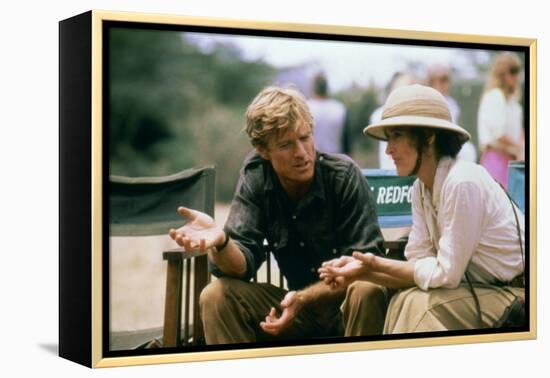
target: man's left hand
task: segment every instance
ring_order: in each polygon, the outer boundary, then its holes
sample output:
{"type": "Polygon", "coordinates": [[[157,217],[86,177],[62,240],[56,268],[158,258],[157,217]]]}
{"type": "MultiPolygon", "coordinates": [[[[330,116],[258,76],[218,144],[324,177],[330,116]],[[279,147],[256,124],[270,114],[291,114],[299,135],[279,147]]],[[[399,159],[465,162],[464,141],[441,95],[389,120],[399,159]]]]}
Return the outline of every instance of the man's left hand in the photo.
{"type": "Polygon", "coordinates": [[[280,335],[283,332],[291,325],[303,305],[303,303],[299,295],[296,291],[289,291],[286,295],[280,305],[283,310],[281,316],[277,318],[276,309],[272,308],[269,314],[266,316],[265,321],[260,323],[260,326],[264,332],[276,336],[280,335]]]}
{"type": "Polygon", "coordinates": [[[323,264],[321,268],[318,271],[321,279],[334,288],[341,287],[346,287],[355,281],[359,279],[368,272],[372,271],[375,265],[375,256],[371,253],[366,253],[354,252],[351,260],[348,256],[345,260],[341,260],[345,263],[331,264],[323,264]]]}

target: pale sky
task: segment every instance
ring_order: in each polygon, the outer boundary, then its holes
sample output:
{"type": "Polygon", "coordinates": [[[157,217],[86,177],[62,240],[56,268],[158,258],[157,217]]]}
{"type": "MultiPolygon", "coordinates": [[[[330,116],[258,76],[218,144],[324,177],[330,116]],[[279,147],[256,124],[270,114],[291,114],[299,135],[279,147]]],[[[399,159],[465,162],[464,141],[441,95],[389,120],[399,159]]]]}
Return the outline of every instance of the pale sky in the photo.
{"type": "MultiPolygon", "coordinates": [[[[237,46],[242,50],[244,59],[251,60],[262,59],[278,68],[306,64],[310,64],[326,73],[332,90],[337,91],[348,87],[354,82],[365,87],[371,80],[379,87],[385,86],[395,72],[406,69],[408,61],[418,62],[425,66],[432,64],[439,64],[447,66],[452,66],[460,71],[462,76],[470,77],[475,74],[471,61],[456,48],[424,47],[382,44],[332,41],[325,41],[269,37],[227,36],[216,34],[207,34],[185,33],[186,37],[193,41],[207,51],[214,42],[230,43],[237,46]]],[[[479,49],[476,58],[482,60],[485,54],[479,49]]],[[[423,74],[422,69],[417,74],[423,74]]]]}

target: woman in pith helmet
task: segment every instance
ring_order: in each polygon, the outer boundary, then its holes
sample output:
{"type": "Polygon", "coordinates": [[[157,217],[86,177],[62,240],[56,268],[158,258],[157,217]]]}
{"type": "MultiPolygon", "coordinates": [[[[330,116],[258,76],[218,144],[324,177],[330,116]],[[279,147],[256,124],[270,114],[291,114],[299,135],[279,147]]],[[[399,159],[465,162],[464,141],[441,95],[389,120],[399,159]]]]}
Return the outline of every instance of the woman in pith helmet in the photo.
{"type": "Polygon", "coordinates": [[[524,297],[524,289],[516,286],[524,270],[524,215],[508,198],[506,193],[484,168],[474,163],[454,159],[463,144],[471,137],[466,130],[452,122],[448,106],[442,95],[434,89],[419,85],[410,85],[396,90],[390,94],[384,108],[382,120],[365,128],[366,135],[388,142],[386,153],[392,158],[399,176],[412,175],[417,177],[412,190],[412,226],[405,252],[406,262],[357,252],[350,258],[343,258],[326,263],[319,271],[326,283],[334,286],[347,285],[356,280],[365,280],[400,290],[392,298],[386,318],[384,333],[423,332],[491,327],[496,322],[517,296],[524,297]]]}

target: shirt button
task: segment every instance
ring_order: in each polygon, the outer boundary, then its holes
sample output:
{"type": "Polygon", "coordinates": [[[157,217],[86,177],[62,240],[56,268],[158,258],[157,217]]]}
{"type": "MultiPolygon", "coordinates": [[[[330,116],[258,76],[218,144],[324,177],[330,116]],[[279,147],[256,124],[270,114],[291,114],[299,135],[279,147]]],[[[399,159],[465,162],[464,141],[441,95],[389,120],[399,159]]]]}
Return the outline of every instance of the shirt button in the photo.
{"type": "Polygon", "coordinates": [[[332,252],[332,253],[336,255],[338,253],[337,249],[333,249],[332,252]]]}
{"type": "Polygon", "coordinates": [[[276,242],[272,245],[275,247],[279,246],[278,245],[278,243],[276,242]]]}
{"type": "Polygon", "coordinates": [[[302,241],[300,242],[299,243],[300,247],[304,247],[305,243],[302,241]]]}
{"type": "Polygon", "coordinates": [[[292,215],[292,219],[295,220],[296,220],[297,216],[296,215],[292,215]]]}
{"type": "Polygon", "coordinates": [[[320,156],[319,159],[319,161],[323,161],[324,157],[322,156],[320,156]]]}
{"type": "Polygon", "coordinates": [[[312,267],[310,270],[313,274],[314,273],[316,272],[316,269],[312,267]]]}

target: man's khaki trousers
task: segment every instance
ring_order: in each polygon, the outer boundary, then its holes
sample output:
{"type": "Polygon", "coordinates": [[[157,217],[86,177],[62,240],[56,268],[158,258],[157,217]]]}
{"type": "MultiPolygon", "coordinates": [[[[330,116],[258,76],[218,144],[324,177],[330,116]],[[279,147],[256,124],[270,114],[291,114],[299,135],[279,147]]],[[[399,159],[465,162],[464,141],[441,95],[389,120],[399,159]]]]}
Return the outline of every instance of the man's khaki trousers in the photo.
{"type": "Polygon", "coordinates": [[[265,320],[272,307],[277,308],[277,316],[281,314],[280,303],[288,291],[266,283],[254,283],[228,278],[220,278],[209,284],[202,292],[200,298],[200,309],[207,344],[240,343],[275,340],[296,340],[320,337],[373,335],[382,334],[387,306],[389,301],[387,289],[368,282],[356,282],[348,287],[344,300],[334,301],[331,305],[326,302],[304,306],[287,330],[277,337],[266,334],[260,327],[260,322],[265,320]]]}

